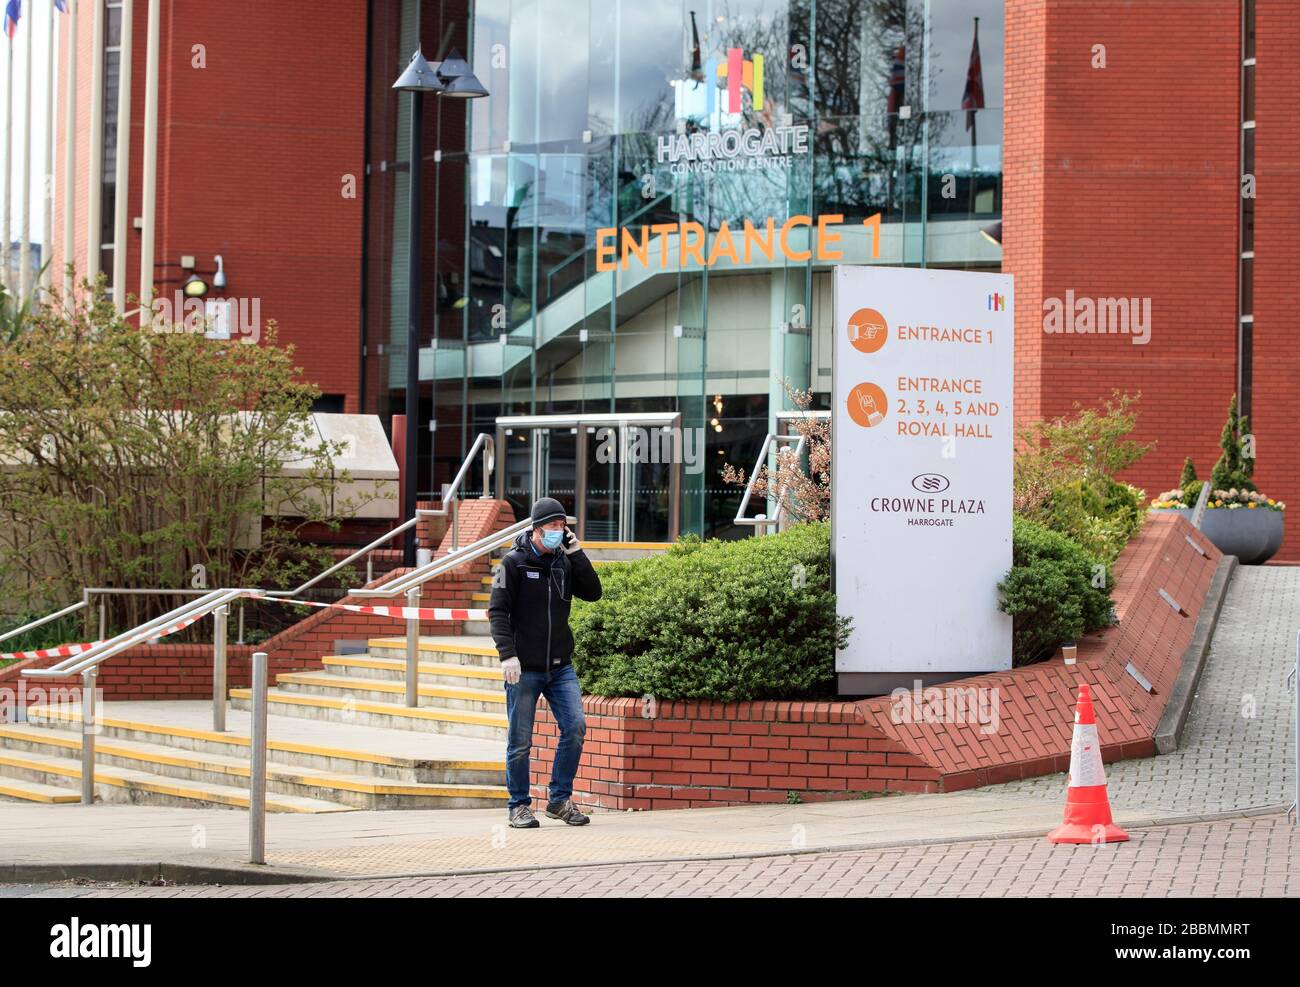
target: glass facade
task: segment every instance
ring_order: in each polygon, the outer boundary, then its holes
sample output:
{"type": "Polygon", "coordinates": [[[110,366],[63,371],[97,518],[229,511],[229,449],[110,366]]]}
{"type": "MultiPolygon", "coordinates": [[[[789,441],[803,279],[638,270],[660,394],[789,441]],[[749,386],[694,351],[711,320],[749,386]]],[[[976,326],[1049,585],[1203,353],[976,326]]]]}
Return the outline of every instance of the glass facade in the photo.
{"type": "MultiPolygon", "coordinates": [[[[467,5],[407,0],[372,4],[367,182],[365,410],[385,416],[405,410],[408,115],[412,98],[425,98],[420,335],[421,420],[436,427],[422,434],[421,490],[449,483],[477,432],[494,432],[498,416],[679,411],[685,432],[679,529],[726,538],[748,533],[731,524],[742,493],[718,478],[723,462],[751,469],[764,437],[790,405],[783,383],[814,392],[815,407],[830,406],[831,264],[838,262],[1000,269],[1003,13],[1001,0],[636,0],[486,0],[467,5]],[[468,103],[390,90],[419,38],[431,61],[457,46],[491,95],[468,103]],[[815,248],[819,227],[841,257],[815,248]]],[[[573,504],[577,464],[585,458],[587,538],[614,537],[620,498],[635,497],[633,538],[656,541],[668,534],[668,465],[638,462],[630,481],[599,455],[600,432],[583,428],[589,454],[578,456],[578,429],[515,430],[498,456],[509,498],[521,509],[534,498],[536,477],[566,504],[573,504]]]]}

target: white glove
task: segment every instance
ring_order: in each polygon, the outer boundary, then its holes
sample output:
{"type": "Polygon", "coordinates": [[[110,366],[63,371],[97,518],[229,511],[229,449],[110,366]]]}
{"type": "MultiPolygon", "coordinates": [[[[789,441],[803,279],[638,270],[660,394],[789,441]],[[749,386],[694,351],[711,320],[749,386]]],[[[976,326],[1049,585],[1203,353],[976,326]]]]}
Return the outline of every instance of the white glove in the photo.
{"type": "Polygon", "coordinates": [[[516,656],[502,661],[502,669],[505,681],[510,684],[517,684],[521,676],[521,662],[516,656]]]}

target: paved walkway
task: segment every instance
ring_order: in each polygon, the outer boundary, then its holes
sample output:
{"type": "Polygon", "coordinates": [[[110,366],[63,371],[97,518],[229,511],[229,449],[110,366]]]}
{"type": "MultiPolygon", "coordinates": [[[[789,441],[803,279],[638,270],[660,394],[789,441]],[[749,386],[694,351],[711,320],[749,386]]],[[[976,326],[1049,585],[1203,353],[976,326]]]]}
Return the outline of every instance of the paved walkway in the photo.
{"type": "Polygon", "coordinates": [[[733,897],[817,896],[834,897],[1300,897],[1300,829],[1275,815],[1133,831],[1130,843],[1104,846],[1054,846],[1039,837],[997,842],[973,842],[808,855],[783,855],[748,859],[541,869],[452,877],[420,877],[262,887],[124,887],[106,886],[0,887],[0,897],[433,897],[733,897]]]}
{"type": "MultiPolygon", "coordinates": [[[[1295,798],[1294,692],[1287,685],[1287,676],[1296,661],[1296,633],[1300,626],[1300,566],[1238,566],[1234,572],[1179,749],[1168,755],[1119,762],[1105,766],[1111,806],[1155,815],[1196,812],[1214,813],[1290,804],[1295,798]]],[[[981,793],[996,791],[1002,797],[1060,803],[1064,775],[1053,775],[976,790],[981,793]]]]}
{"type": "MultiPolygon", "coordinates": [[[[996,854],[998,846],[985,842],[972,852],[970,841],[1027,839],[1022,849],[1063,861],[1086,851],[1050,847],[1041,836],[1061,820],[1064,778],[1059,775],[953,795],[913,795],[844,802],[627,813],[600,813],[588,827],[574,828],[543,818],[540,831],[510,831],[503,810],[352,812],[310,816],[279,814],[268,817],[268,869],[247,866],[247,813],[108,805],[55,807],[0,803],[0,833],[4,833],[0,881],[6,880],[4,864],[74,864],[104,861],[235,867],[319,878],[387,877],[631,862],[647,873],[681,873],[676,865],[644,863],[695,858],[698,873],[713,873],[697,859],[769,855],[769,860],[812,860],[811,851],[875,850],[946,843],[950,848],[924,851],[951,862],[960,842],[966,854],[996,854]]],[[[1289,803],[1294,784],[1290,712],[1294,698],[1284,685],[1300,620],[1300,567],[1237,569],[1184,738],[1184,747],[1174,755],[1107,766],[1116,820],[1128,828],[1158,826],[1162,842],[1179,833],[1277,832],[1276,808],[1289,803]],[[1175,824],[1250,811],[1273,820],[1214,824],[1227,829],[1167,828],[1175,824]]],[[[1294,864],[1295,838],[1240,836],[1271,855],[1294,864]]],[[[1133,847],[1152,845],[1154,830],[1136,830],[1133,847]]],[[[880,872],[868,870],[868,885],[880,872]]]]}

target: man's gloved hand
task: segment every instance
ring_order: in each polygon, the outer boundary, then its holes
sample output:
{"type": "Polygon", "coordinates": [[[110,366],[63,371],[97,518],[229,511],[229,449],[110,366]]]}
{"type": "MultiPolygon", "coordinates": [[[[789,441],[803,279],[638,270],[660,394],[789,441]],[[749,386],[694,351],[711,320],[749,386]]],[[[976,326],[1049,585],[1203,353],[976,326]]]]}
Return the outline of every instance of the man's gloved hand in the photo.
{"type": "Polygon", "coordinates": [[[563,551],[567,555],[571,555],[578,551],[582,548],[581,544],[576,535],[573,534],[571,530],[566,527],[565,532],[565,538],[562,544],[563,551]]]}
{"type": "Polygon", "coordinates": [[[517,684],[521,676],[521,661],[516,657],[512,657],[502,661],[502,669],[505,682],[512,684],[517,684]]]}

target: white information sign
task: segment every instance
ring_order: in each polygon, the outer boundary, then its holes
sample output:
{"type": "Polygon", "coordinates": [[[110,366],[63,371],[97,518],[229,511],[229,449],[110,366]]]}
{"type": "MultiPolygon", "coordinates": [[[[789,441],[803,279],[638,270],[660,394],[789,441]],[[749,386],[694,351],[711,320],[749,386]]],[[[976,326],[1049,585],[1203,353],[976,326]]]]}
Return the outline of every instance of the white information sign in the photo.
{"type": "Polygon", "coordinates": [[[835,582],[839,612],[854,619],[848,647],[836,655],[842,692],[886,691],[920,677],[1002,670],[1011,667],[1012,620],[998,610],[997,584],[1010,568],[1012,555],[1013,377],[1013,283],[1012,276],[929,269],[839,266],[834,273],[832,517],[835,582]]]}

